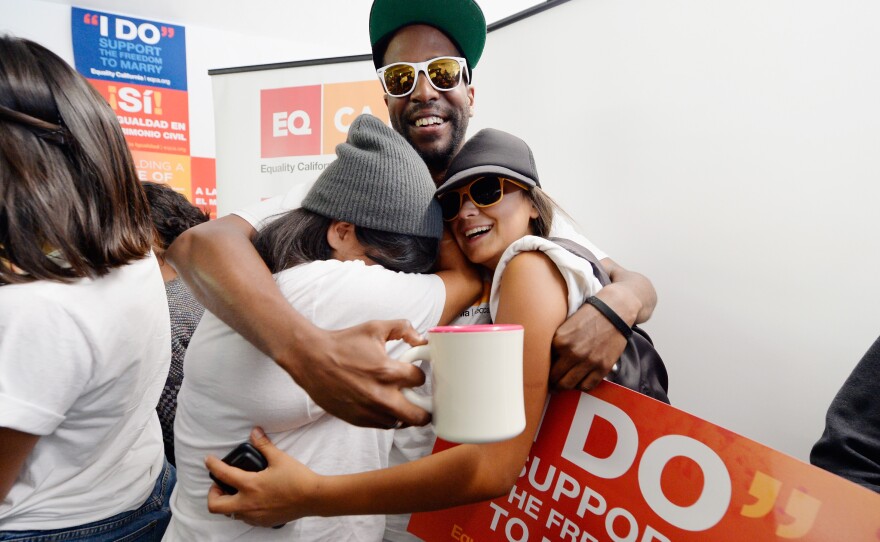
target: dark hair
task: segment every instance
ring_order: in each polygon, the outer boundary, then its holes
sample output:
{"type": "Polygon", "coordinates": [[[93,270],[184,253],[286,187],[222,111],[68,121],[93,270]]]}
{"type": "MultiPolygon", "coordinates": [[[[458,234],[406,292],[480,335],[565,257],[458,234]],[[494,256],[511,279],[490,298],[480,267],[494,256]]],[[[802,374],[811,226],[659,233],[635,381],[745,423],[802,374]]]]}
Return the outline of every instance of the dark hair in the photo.
{"type": "Polygon", "coordinates": [[[108,104],[92,86],[59,57],[44,47],[28,40],[0,35],[0,284],[21,283],[42,280],[68,282],[80,277],[94,277],[108,274],[110,270],[146,256],[151,247],[152,229],[147,202],[116,116],[108,104]]]}
{"type": "Polygon", "coordinates": [[[533,235],[546,238],[549,236],[553,221],[554,214],[562,211],[556,202],[539,187],[533,187],[527,191],[528,197],[538,212],[538,217],[530,221],[533,235]]]}
{"type": "MultiPolygon", "coordinates": [[[[299,264],[332,258],[332,250],[327,240],[327,231],[334,219],[304,209],[295,209],[280,216],[259,231],[252,242],[272,272],[276,273],[299,264]]],[[[439,239],[395,233],[355,226],[356,237],[365,248],[367,257],[389,270],[413,273],[420,273],[430,271],[437,257],[439,249],[439,239]]]]}
{"type": "Polygon", "coordinates": [[[153,224],[157,234],[157,248],[164,251],[180,234],[192,227],[210,220],[210,214],[189,202],[186,197],[166,184],[143,181],[142,185],[149,203],[150,212],[153,224]]]}

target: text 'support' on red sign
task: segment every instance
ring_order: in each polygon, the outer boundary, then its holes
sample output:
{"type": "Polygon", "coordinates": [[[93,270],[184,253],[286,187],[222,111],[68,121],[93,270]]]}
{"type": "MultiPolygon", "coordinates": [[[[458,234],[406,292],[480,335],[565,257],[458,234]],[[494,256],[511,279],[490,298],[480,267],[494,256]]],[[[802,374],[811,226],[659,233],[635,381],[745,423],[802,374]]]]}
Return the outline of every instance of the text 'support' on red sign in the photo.
{"type": "MultiPolygon", "coordinates": [[[[480,542],[498,540],[505,541],[641,542],[793,540],[815,542],[880,540],[880,496],[862,487],[665,404],[605,381],[591,393],[567,392],[552,395],[535,443],[517,482],[507,496],[491,501],[413,516],[408,530],[428,541],[480,542]]],[[[435,453],[452,445],[438,440],[435,453]]]]}

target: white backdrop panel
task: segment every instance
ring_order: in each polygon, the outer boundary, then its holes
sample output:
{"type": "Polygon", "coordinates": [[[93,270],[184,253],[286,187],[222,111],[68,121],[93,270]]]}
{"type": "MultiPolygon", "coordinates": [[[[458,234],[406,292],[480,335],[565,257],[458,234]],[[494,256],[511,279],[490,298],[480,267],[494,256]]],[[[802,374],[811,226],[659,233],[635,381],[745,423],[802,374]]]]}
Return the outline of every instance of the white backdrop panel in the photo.
{"type": "MultiPolygon", "coordinates": [[[[316,178],[321,169],[310,169],[316,164],[321,166],[335,159],[333,147],[316,154],[270,158],[261,158],[261,113],[261,90],[368,81],[373,93],[370,99],[381,104],[381,88],[370,60],[279,69],[269,69],[216,75],[212,77],[216,129],[218,216],[222,216],[242,207],[285,192],[295,184],[316,178]],[[278,171],[288,166],[289,171],[278,171]]],[[[324,111],[321,115],[312,114],[311,129],[326,128],[327,122],[332,122],[333,111],[324,111]]],[[[371,111],[387,121],[387,112],[381,105],[371,111]]],[[[300,105],[291,102],[288,112],[300,109],[300,105]]],[[[298,120],[294,126],[303,126],[298,120]]],[[[297,137],[288,133],[287,138],[297,137]]],[[[312,108],[305,107],[310,113],[312,108]]]]}

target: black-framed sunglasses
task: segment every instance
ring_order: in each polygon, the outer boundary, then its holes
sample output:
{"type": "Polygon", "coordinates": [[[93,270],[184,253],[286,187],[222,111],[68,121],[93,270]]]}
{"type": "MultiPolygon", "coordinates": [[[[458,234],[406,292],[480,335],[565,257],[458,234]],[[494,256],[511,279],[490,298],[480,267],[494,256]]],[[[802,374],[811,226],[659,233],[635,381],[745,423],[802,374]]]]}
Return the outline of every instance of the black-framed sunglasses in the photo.
{"type": "Polygon", "coordinates": [[[519,182],[502,176],[487,176],[477,178],[464,186],[448,191],[438,197],[441,207],[444,221],[451,221],[456,218],[463,204],[463,200],[466,195],[476,207],[483,208],[495,205],[502,201],[504,193],[504,183],[508,182],[528,192],[529,187],[519,182]]]}
{"type": "Polygon", "coordinates": [[[412,93],[416,86],[420,72],[424,72],[433,88],[443,93],[455,89],[461,84],[463,72],[469,84],[470,76],[465,59],[460,57],[438,57],[419,63],[400,62],[391,64],[378,69],[377,73],[385,91],[390,97],[403,97],[412,93]]]}

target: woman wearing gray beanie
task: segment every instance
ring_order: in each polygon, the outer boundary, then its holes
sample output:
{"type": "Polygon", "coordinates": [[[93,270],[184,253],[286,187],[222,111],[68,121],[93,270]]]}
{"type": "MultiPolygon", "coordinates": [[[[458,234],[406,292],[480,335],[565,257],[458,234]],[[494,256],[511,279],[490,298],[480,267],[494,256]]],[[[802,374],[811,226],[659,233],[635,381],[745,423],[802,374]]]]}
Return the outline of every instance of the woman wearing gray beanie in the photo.
{"type": "MultiPolygon", "coordinates": [[[[423,161],[402,137],[372,116],[362,115],[351,124],[347,141],[337,147],[338,159],[324,170],[301,204],[302,208],[281,215],[260,231],[254,243],[275,274],[276,282],[293,307],[324,329],[340,329],[374,319],[408,319],[419,332],[449,321],[480,295],[482,287],[478,274],[469,268],[453,242],[445,243],[435,275],[421,274],[435,268],[444,224],[434,194],[435,186],[423,161]]],[[[253,426],[264,427],[279,447],[319,472],[338,475],[387,467],[393,431],[355,427],[324,412],[283,369],[207,310],[191,340],[185,359],[186,375],[179,396],[174,433],[179,485],[172,501],[172,520],[163,540],[344,540],[356,533],[361,540],[381,540],[385,516],[312,517],[292,522],[277,530],[261,529],[208,513],[205,504],[212,482],[204,465],[205,455],[224,456],[238,444],[247,440],[253,426]]],[[[396,358],[409,346],[401,342],[388,348],[391,356],[396,358]]]]}
{"type": "Polygon", "coordinates": [[[286,213],[259,231],[253,243],[274,273],[304,262],[337,258],[336,247],[330,244],[337,235],[325,233],[332,222],[352,224],[358,242],[364,250],[362,255],[390,270],[418,273],[430,271],[437,256],[438,245],[443,233],[443,223],[439,206],[433,197],[435,187],[427,168],[411,146],[400,136],[372,115],[362,115],[355,120],[349,129],[348,140],[337,147],[338,158],[324,170],[302,202],[301,208],[286,213]]]}

